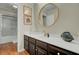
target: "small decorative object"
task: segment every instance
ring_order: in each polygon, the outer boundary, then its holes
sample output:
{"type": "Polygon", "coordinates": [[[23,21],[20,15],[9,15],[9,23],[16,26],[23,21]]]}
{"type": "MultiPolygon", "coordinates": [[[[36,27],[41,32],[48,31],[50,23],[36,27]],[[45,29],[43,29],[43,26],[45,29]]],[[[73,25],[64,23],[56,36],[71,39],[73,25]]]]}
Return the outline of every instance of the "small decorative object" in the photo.
{"type": "Polygon", "coordinates": [[[24,24],[28,24],[26,25],[32,24],[32,9],[29,7],[24,6],[23,8],[24,12],[23,11],[24,19],[24,24]]]}
{"type": "Polygon", "coordinates": [[[61,34],[61,38],[62,37],[64,41],[71,42],[73,39],[74,41],[74,39],[71,34],[70,32],[64,32],[61,34]]]}

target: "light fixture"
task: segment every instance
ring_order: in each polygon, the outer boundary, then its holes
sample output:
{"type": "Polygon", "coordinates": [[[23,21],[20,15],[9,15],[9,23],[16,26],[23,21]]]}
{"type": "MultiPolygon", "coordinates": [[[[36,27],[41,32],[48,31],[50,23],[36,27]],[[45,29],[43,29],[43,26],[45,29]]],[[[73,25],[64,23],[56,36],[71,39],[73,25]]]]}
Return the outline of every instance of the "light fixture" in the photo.
{"type": "Polygon", "coordinates": [[[15,5],[12,6],[15,8],[17,8],[17,6],[15,5]]]}

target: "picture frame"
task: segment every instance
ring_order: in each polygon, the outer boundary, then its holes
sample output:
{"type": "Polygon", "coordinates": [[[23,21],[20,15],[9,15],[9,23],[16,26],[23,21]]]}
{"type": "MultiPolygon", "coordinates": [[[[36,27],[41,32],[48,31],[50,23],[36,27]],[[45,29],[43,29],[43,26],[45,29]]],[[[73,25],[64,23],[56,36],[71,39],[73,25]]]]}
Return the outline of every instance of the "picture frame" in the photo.
{"type": "Polygon", "coordinates": [[[24,25],[31,25],[32,23],[32,8],[25,6],[23,6],[23,13],[24,17],[23,15],[24,21],[24,25]]]}

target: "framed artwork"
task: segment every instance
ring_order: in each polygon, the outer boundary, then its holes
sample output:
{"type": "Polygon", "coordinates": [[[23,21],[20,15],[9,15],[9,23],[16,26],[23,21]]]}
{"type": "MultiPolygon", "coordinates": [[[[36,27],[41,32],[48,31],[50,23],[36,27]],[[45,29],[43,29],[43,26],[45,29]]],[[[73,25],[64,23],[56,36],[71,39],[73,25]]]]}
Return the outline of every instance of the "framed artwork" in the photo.
{"type": "Polygon", "coordinates": [[[27,25],[31,25],[32,23],[32,8],[24,6],[23,9],[24,20],[24,24],[27,25]]]}

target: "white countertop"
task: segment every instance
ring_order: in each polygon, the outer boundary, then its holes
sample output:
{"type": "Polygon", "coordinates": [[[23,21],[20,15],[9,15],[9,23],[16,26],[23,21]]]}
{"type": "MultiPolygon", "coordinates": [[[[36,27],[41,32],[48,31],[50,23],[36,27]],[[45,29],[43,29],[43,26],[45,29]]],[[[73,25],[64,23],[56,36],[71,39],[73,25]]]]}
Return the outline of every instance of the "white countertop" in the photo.
{"type": "Polygon", "coordinates": [[[63,48],[70,51],[77,53],[79,53],[79,39],[75,40],[74,40],[71,42],[67,42],[63,40],[60,36],[56,35],[52,35],[48,38],[43,35],[43,33],[27,33],[23,34],[34,38],[48,43],[52,44],[61,48],[63,48]]]}

